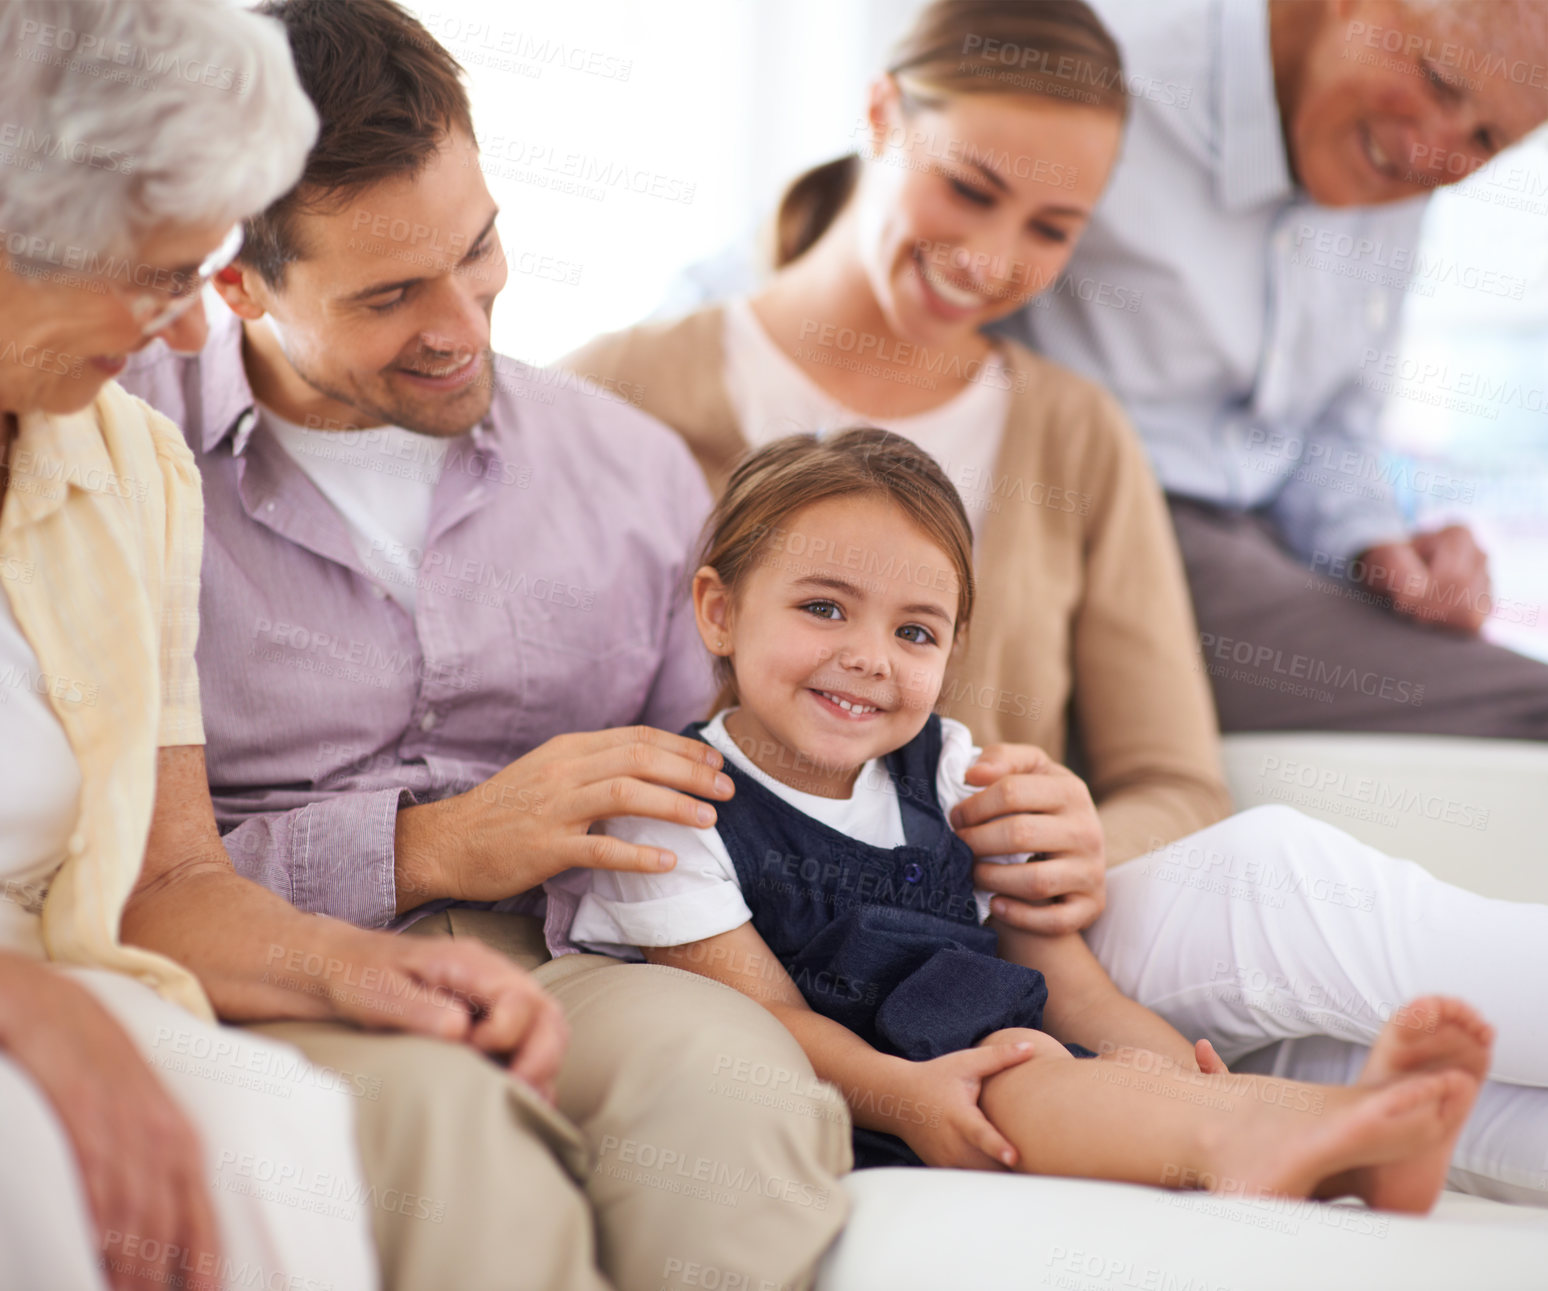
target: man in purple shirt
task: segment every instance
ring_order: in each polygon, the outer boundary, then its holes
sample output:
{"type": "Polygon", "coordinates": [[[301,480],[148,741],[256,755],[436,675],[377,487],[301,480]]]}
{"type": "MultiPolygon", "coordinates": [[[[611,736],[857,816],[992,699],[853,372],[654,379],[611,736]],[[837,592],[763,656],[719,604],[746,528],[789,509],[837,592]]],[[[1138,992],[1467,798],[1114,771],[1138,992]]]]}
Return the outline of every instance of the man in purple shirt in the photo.
{"type": "MultiPolygon", "coordinates": [[[[369,927],[403,925],[489,939],[530,964],[543,883],[573,866],[664,869],[672,858],[587,831],[609,815],[645,815],[706,826],[731,788],[712,750],[670,733],[706,711],[713,687],[685,594],[709,495],[686,448],[622,397],[492,355],[489,314],[506,272],[457,65],[414,20],[386,0],[285,0],[263,6],[287,27],[299,75],[324,124],[299,186],[249,225],[242,257],[216,284],[227,305],[198,357],[148,350],[122,382],[183,427],[205,480],[206,526],[199,654],[211,787],[225,842],[239,869],[307,910],[369,927]]],[[[490,1064],[487,1107],[470,1109],[427,1165],[422,1197],[444,1202],[445,1266],[425,1275],[447,1287],[686,1286],[709,1269],[723,1285],[803,1286],[847,1209],[835,1176],[849,1165],[847,1114],[784,1029],[753,1001],[699,976],[569,954],[534,970],[569,1018],[572,1044],[558,1083],[557,1127],[501,1096],[506,1078],[490,1064]],[[567,1167],[512,1180],[513,1135],[567,1167]],[[487,1211],[490,1188],[509,1196],[499,1232],[457,1221],[487,1211]],[[555,1192],[567,1190],[574,1204],[555,1220],[555,1192]],[[758,1086],[773,1071],[781,1098],[758,1086]]],[[[329,1051],[303,1027],[283,1032],[324,1063],[329,1051]]],[[[366,1104],[361,1143],[406,1127],[370,1124],[366,1104]]]]}

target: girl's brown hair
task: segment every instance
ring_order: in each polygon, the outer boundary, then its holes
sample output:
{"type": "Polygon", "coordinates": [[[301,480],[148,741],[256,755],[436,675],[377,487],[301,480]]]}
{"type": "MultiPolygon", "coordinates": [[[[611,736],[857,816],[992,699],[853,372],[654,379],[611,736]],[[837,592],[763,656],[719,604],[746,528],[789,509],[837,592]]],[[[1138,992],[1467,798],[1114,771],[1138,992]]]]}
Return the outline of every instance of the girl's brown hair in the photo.
{"type": "MultiPolygon", "coordinates": [[[[906,438],[879,428],[861,427],[822,439],[810,434],[780,438],[750,453],[738,464],[707,523],[698,565],[713,568],[733,599],[766,552],[781,547],[797,556],[785,523],[791,515],[817,503],[846,496],[881,497],[895,504],[949,556],[959,583],[954,639],[960,640],[968,627],[975,597],[971,526],[959,493],[932,457],[906,438]]],[[[714,712],[738,703],[731,660],[718,657],[715,671],[721,686],[714,712]]]]}
{"type": "MultiPolygon", "coordinates": [[[[959,94],[1021,94],[1127,115],[1128,97],[1119,46],[1084,0],[936,0],[925,7],[895,46],[886,71],[899,83],[905,107],[934,107],[959,94]]],[[[790,184],[779,202],[772,231],[774,268],[782,267],[806,252],[828,228],[852,195],[859,176],[859,156],[850,154],[805,172],[790,184]]]]}

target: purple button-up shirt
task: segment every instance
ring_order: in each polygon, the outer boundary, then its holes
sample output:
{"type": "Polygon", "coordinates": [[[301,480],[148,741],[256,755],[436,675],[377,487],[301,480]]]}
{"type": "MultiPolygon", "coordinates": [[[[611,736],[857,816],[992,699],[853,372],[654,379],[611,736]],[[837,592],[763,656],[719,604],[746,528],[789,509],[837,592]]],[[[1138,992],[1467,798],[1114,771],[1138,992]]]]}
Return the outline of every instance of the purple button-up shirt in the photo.
{"type": "Polygon", "coordinates": [[[553,736],[643,722],[674,731],[705,714],[713,694],[708,656],[696,633],[687,588],[709,497],[700,472],[678,437],[628,404],[565,375],[497,358],[494,402],[484,422],[452,442],[434,495],[413,615],[378,586],[360,561],[342,518],[261,424],[243,365],[241,323],[222,306],[211,305],[211,337],[201,354],[188,358],[157,344],[136,359],[119,381],[182,426],[202,473],[206,509],[198,653],[209,775],[219,825],[238,870],[307,910],[378,928],[396,920],[394,821],[399,807],[464,792],[553,736]]]}

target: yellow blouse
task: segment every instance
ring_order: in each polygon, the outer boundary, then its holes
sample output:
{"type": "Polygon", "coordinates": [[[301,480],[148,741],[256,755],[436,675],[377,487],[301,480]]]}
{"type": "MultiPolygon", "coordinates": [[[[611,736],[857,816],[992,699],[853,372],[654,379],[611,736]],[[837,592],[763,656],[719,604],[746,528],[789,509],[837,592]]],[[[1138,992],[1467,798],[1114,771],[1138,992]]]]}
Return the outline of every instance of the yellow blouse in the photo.
{"type": "Polygon", "coordinates": [[[136,978],[205,1019],[214,1015],[193,974],[163,956],[119,943],[121,913],[141,871],[153,808],[158,747],[204,744],[195,661],[203,502],[193,457],[172,423],[110,382],[87,409],[72,415],[25,414],[11,452],[11,480],[0,514],[0,582],[49,682],[48,696],[81,767],[80,818],[43,905],[41,934],[51,960],[108,969],[136,978]]]}

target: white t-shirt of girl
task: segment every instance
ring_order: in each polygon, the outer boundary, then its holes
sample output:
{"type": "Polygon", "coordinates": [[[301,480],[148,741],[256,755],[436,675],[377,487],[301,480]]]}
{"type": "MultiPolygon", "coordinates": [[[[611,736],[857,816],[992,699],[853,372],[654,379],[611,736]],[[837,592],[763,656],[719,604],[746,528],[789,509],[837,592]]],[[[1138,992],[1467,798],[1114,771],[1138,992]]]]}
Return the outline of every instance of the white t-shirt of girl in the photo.
{"type": "MultiPolygon", "coordinates": [[[[672,870],[660,873],[587,871],[590,880],[568,933],[569,943],[620,958],[639,959],[638,946],[681,946],[735,929],[751,919],[731,858],[715,827],[699,829],[648,818],[626,817],[604,822],[605,833],[629,842],[674,852],[678,861],[672,870]]],[[[810,794],[785,785],[754,765],[725,730],[725,709],[704,728],[702,736],[737,768],[791,806],[841,834],[880,848],[898,848],[906,843],[896,788],[882,758],[872,759],[860,769],[850,798],[836,799],[810,794]]],[[[942,718],[942,748],[935,782],[942,811],[947,814],[982,788],[968,785],[963,776],[981,754],[965,725],[942,718]]],[[[980,922],[989,915],[989,893],[974,891],[980,922]]],[[[984,859],[1003,864],[1023,863],[1029,858],[1024,854],[984,859]]]]}

